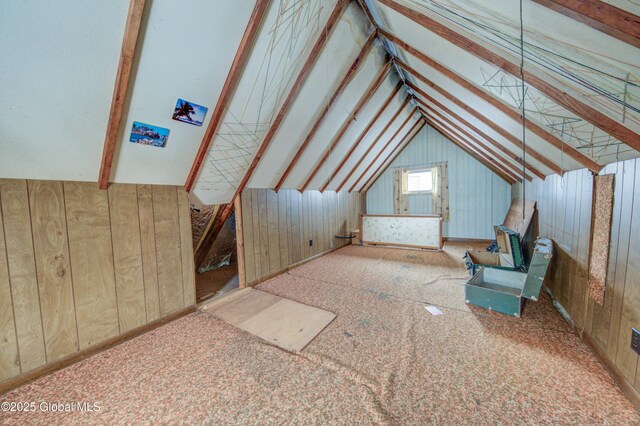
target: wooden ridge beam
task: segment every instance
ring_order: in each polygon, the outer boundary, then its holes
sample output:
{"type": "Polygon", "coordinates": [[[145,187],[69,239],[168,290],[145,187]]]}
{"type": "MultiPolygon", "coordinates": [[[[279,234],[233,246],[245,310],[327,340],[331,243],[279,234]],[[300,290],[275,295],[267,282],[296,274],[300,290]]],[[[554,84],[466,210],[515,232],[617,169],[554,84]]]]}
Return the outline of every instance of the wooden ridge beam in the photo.
{"type": "MultiPolygon", "coordinates": [[[[383,152],[397,136],[414,115],[417,109],[415,107],[408,116],[388,140],[383,147],[374,158],[367,166],[360,176],[349,189],[351,193],[363,177],[366,175],[370,169],[376,162],[383,152]]],[[[343,180],[335,191],[338,192],[344,187],[353,174],[368,155],[373,147],[377,144],[384,132],[382,132],[371,145],[368,150],[364,153],[356,164],[349,173],[343,180]]],[[[391,124],[398,117],[396,115],[389,124],[391,124]]],[[[389,126],[387,126],[386,131],[389,126]]]]}
{"type": "MultiPolygon", "coordinates": [[[[564,91],[557,88],[529,71],[524,70],[524,79],[527,83],[541,92],[560,105],[622,142],[634,149],[640,150],[640,135],[622,125],[615,120],[577,99],[564,91]]],[[[417,23],[429,31],[439,36],[472,54],[494,65],[513,76],[520,76],[520,67],[509,60],[505,56],[498,54],[498,48],[489,49],[482,46],[445,25],[417,11],[397,3],[393,0],[378,0],[383,4],[396,12],[417,23]]]]}
{"type": "Polygon", "coordinates": [[[532,0],[535,2],[584,24],[618,39],[635,47],[640,48],[640,17],[629,12],[602,1],[598,0],[532,0]]]}
{"type": "MultiPolygon", "coordinates": [[[[485,151],[494,158],[502,158],[500,154],[492,150],[492,148],[484,144],[481,140],[477,138],[462,127],[439,112],[435,109],[423,110],[421,109],[424,115],[428,118],[436,121],[443,126],[456,131],[460,133],[470,141],[474,142],[477,146],[485,151]]],[[[522,167],[522,162],[515,165],[507,161],[504,161],[505,167],[516,173],[517,175],[522,174],[521,165],[522,167]]],[[[525,172],[525,178],[530,181],[532,180],[532,176],[525,172]]],[[[516,161],[518,157],[515,155],[508,157],[516,161]]],[[[425,103],[422,104],[426,107],[425,103]]]]}
{"type": "MultiPolygon", "coordinates": [[[[475,132],[480,135],[486,140],[492,142],[497,147],[503,146],[502,145],[476,127],[430,96],[413,84],[408,85],[426,100],[444,111],[475,132]]],[[[519,140],[474,110],[469,108],[471,114],[520,149],[524,146],[519,140]]],[[[525,146],[525,153],[543,164],[555,173],[562,175],[563,171],[559,166],[549,160],[543,155],[539,153],[529,146],[525,146]]],[[[526,166],[533,172],[538,175],[538,173],[544,176],[541,172],[537,171],[532,165],[526,166]]],[[[464,105],[461,101],[457,101],[461,103],[456,105],[464,105]]]]}
{"type": "Polygon", "coordinates": [[[321,124],[333,105],[360,68],[372,48],[377,37],[377,32],[373,31],[364,45],[358,55],[323,109],[317,117],[315,122],[301,145],[298,149],[291,161],[279,180],[275,187],[275,192],[279,191],[293,169],[315,135],[321,124]]]}
{"type": "MultiPolygon", "coordinates": [[[[426,65],[431,67],[453,81],[491,105],[518,123],[522,122],[521,112],[467,80],[460,76],[394,35],[387,32],[380,31],[383,35],[397,46],[406,51],[418,59],[426,65]]],[[[599,164],[570,145],[561,140],[536,123],[525,116],[525,125],[527,129],[555,147],[561,150],[594,173],[598,173],[603,168],[599,164]]],[[[404,62],[398,59],[396,62],[402,67],[408,70],[410,69],[417,73],[414,69],[404,62]]],[[[431,82],[431,86],[442,93],[442,89],[431,82]]]]}
{"type": "Polygon", "coordinates": [[[334,137],[328,148],[325,151],[323,155],[310,174],[301,188],[300,191],[304,191],[308,186],[319,170],[322,165],[332,152],[357,116],[376,91],[387,76],[391,68],[392,62],[388,61],[383,67],[373,83],[369,86],[367,90],[361,97],[356,105],[347,118],[338,132],[334,137]]]}
{"type": "Polygon", "coordinates": [[[255,169],[278,129],[296,95],[306,80],[314,64],[343,11],[349,3],[349,0],[338,0],[338,1],[319,37],[312,49],[286,98],[269,130],[261,144],[248,169],[235,191],[234,195],[229,203],[219,209],[219,217],[217,216],[212,228],[211,236],[209,237],[211,245],[217,237],[223,225],[233,210],[235,201],[242,193],[255,169]]]}
{"type": "Polygon", "coordinates": [[[462,139],[450,132],[449,132],[433,121],[427,118],[427,123],[449,140],[490,170],[508,183],[511,184],[522,180],[518,178],[514,178],[511,174],[507,173],[496,166],[497,163],[493,160],[472,149],[469,145],[465,144],[462,139]]]}
{"type": "MultiPolygon", "coordinates": [[[[338,165],[329,175],[326,181],[319,191],[324,192],[333,179],[346,163],[350,157],[364,139],[381,115],[386,109],[390,103],[395,97],[398,92],[403,85],[400,81],[394,90],[370,120],[368,124],[351,146],[338,165]]],[[[410,98],[407,96],[390,120],[378,134],[372,143],[375,144],[402,111],[408,103],[410,98]]],[[[372,145],[366,150],[368,152],[372,145]]]]}
{"type": "Polygon", "coordinates": [[[145,0],[130,0],[118,66],[106,132],[100,170],[98,177],[98,185],[100,189],[107,189],[111,172],[122,116],[133,61],[144,9],[145,0]]]}
{"type": "Polygon", "coordinates": [[[381,163],[371,176],[365,182],[360,188],[359,192],[367,191],[375,182],[381,174],[395,159],[408,143],[410,143],[413,139],[422,129],[426,123],[426,121],[422,116],[407,132],[389,154],[381,163]]]}
{"type": "Polygon", "coordinates": [[[247,62],[253,45],[258,35],[261,23],[271,0],[257,0],[250,18],[219,96],[210,121],[208,125],[193,163],[184,185],[187,192],[190,192],[196,180],[208,151],[211,144],[226,110],[227,105],[231,99],[247,62]]]}

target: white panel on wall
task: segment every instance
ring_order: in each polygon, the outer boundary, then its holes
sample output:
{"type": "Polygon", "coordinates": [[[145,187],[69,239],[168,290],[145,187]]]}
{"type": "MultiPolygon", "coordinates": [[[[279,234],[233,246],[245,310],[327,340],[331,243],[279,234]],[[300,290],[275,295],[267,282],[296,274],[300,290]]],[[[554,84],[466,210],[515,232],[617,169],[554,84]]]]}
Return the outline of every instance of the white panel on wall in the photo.
{"type": "MultiPolygon", "coordinates": [[[[367,214],[394,214],[393,203],[393,168],[401,166],[411,166],[428,165],[444,161],[448,162],[450,220],[443,223],[443,236],[455,238],[493,239],[493,225],[501,224],[510,205],[510,185],[429,126],[425,126],[386,170],[380,176],[367,193],[367,214]]],[[[409,195],[409,214],[432,214],[432,205],[431,196],[426,194],[409,195]]]]}
{"type": "Polygon", "coordinates": [[[93,181],[97,179],[129,1],[125,0],[99,1],[67,0],[63,2],[24,0],[18,1],[0,0],[0,97],[0,177],[93,181]]]}

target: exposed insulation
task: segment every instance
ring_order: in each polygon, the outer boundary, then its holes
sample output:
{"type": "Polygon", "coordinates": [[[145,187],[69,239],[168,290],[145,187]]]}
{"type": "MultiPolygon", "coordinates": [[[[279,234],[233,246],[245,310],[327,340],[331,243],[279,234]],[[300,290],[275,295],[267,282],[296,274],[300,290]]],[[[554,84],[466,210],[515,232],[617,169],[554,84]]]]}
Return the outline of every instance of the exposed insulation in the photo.
{"type": "Polygon", "coordinates": [[[614,173],[594,177],[594,193],[592,227],[592,235],[589,268],[589,296],[601,306],[604,302],[605,285],[609,254],[609,247],[611,235],[611,226],[613,210],[614,178],[614,173]]]}

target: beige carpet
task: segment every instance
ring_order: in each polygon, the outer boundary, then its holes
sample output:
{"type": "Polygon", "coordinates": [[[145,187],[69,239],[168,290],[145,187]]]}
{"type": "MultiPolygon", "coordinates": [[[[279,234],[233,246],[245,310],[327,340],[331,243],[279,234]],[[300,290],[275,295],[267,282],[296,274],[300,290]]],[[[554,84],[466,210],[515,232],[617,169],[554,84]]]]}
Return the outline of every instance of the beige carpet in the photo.
{"type": "Polygon", "coordinates": [[[350,246],[318,259],[257,286],[263,291],[338,314],[335,320],[299,354],[284,351],[207,314],[193,314],[3,396],[4,401],[99,401],[101,409],[98,413],[0,413],[4,424],[120,424],[125,423],[292,424],[616,424],[640,424],[640,416],[600,363],[563,320],[545,295],[540,302],[527,304],[521,320],[464,305],[464,283],[467,277],[460,257],[467,246],[447,245],[442,253],[350,246]],[[434,304],[445,314],[434,317],[424,308],[434,304]]]}

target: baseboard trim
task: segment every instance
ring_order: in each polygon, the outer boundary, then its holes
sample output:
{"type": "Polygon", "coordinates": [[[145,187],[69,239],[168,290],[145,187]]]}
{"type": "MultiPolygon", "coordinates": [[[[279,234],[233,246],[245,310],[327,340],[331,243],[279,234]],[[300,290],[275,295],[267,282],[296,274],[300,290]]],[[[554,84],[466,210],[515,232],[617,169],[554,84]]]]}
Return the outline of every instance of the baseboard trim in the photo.
{"type": "Polygon", "coordinates": [[[592,351],[609,372],[613,379],[621,388],[628,398],[635,406],[636,410],[640,411],[640,394],[626,378],[622,373],[612,362],[607,356],[605,352],[601,349],[587,332],[583,330],[579,334],[582,339],[592,351]]]}
{"type": "Polygon", "coordinates": [[[196,311],[196,305],[177,311],[157,320],[136,328],[129,331],[66,356],[60,359],[27,372],[6,380],[0,383],[0,395],[26,384],[36,380],[44,376],[69,366],[98,353],[139,336],[159,327],[196,311]]]}
{"type": "Polygon", "coordinates": [[[583,328],[579,328],[562,305],[558,302],[553,293],[547,286],[542,287],[552,299],[554,306],[573,329],[594,354],[609,373],[613,379],[637,410],[640,411],[640,394],[613,363],[606,354],[583,328]]]}
{"type": "Polygon", "coordinates": [[[285,273],[293,269],[303,265],[311,261],[319,258],[326,255],[352,244],[350,243],[345,244],[317,254],[288,266],[281,270],[270,274],[266,276],[247,284],[246,287],[252,287],[277,276],[285,273]]]}

